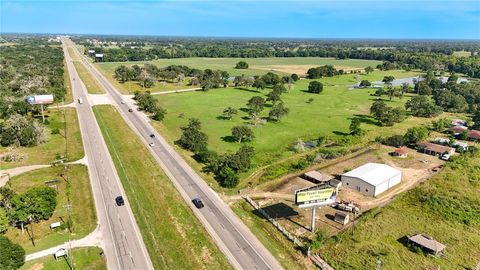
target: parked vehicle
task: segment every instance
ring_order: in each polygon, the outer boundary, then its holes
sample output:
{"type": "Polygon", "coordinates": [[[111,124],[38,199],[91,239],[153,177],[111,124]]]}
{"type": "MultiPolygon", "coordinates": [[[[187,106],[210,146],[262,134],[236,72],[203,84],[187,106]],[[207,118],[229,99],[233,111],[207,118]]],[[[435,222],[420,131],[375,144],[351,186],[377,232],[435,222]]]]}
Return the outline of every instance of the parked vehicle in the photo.
{"type": "Polygon", "coordinates": [[[83,104],[83,99],[82,98],[78,98],[78,102],[79,104],[83,104]]]}
{"type": "Polygon", "coordinates": [[[446,161],[449,160],[450,156],[450,154],[446,153],[442,155],[441,158],[441,159],[446,161]]]}
{"type": "Polygon", "coordinates": [[[155,145],[152,141],[150,144],[149,142],[149,146],[152,147],[155,145]]]}
{"type": "Polygon", "coordinates": [[[121,100],[121,104],[125,104],[125,101],[123,100],[121,100]]]}

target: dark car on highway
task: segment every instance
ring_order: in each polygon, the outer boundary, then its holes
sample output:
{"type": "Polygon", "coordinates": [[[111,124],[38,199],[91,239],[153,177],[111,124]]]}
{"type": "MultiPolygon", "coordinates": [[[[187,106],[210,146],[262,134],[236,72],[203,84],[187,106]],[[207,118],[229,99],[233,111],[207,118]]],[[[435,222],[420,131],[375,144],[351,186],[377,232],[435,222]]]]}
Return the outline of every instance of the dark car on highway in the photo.
{"type": "Polygon", "coordinates": [[[128,112],[133,112],[133,110],[132,109],[128,109],[128,112]]]}
{"type": "Polygon", "coordinates": [[[199,209],[204,207],[204,205],[202,201],[200,200],[202,199],[196,198],[192,200],[193,204],[199,209]]]}
{"type": "Polygon", "coordinates": [[[150,137],[153,138],[156,136],[154,134],[150,134],[150,137]]]}
{"type": "Polygon", "coordinates": [[[115,201],[117,205],[117,206],[121,206],[124,205],[124,200],[122,196],[117,196],[115,199],[115,201]]]}

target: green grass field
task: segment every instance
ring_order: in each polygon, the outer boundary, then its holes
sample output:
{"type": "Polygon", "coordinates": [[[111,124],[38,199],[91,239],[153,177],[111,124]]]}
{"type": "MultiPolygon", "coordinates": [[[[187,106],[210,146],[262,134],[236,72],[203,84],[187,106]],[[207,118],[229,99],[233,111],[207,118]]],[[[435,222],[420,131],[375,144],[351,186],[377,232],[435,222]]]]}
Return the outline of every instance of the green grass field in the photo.
{"type": "MultiPolygon", "coordinates": [[[[65,151],[65,140],[63,136],[64,132],[63,109],[57,109],[53,105],[46,114],[48,118],[47,132],[48,136],[47,142],[34,147],[0,147],[0,155],[3,155],[7,153],[15,153],[22,157],[22,159],[14,162],[1,161],[0,169],[5,169],[22,166],[37,164],[51,164],[56,158],[56,154],[64,155],[65,151]],[[51,134],[51,131],[56,128],[60,129],[60,134],[51,134]]],[[[71,108],[65,108],[67,124],[68,161],[72,161],[80,159],[84,156],[83,148],[76,110],[71,108]]]]}
{"type": "MultiPolygon", "coordinates": [[[[254,167],[266,165],[294,154],[288,148],[299,138],[306,140],[315,139],[322,135],[334,135],[334,132],[348,132],[350,119],[356,115],[368,115],[370,107],[376,97],[372,97],[373,89],[359,89],[349,90],[348,86],[362,79],[377,80],[386,75],[391,74],[398,78],[419,74],[415,72],[391,71],[385,72],[377,71],[369,75],[345,75],[329,78],[319,79],[325,84],[324,92],[320,94],[313,94],[305,92],[308,86],[309,80],[299,80],[291,91],[282,95],[285,105],[290,109],[290,113],[279,122],[269,122],[262,126],[252,128],[256,138],[250,143],[255,149],[257,153],[254,159],[254,167]],[[311,102],[307,102],[310,98],[315,99],[311,102]]],[[[209,148],[219,152],[235,151],[240,147],[239,143],[227,141],[233,126],[242,125],[249,122],[247,113],[240,110],[246,107],[247,100],[256,95],[264,97],[270,90],[266,89],[261,92],[231,88],[209,90],[208,92],[194,92],[157,96],[158,103],[167,110],[167,115],[161,123],[152,121],[155,127],[172,143],[180,137],[181,133],[180,127],[186,125],[190,117],[199,118],[202,124],[202,130],[209,135],[209,148]],[[234,116],[232,120],[224,120],[218,118],[226,106],[231,106],[239,110],[239,114],[234,116]]],[[[370,118],[366,118],[361,128],[371,131],[374,135],[400,132],[407,128],[429,120],[430,119],[410,118],[404,122],[393,127],[381,128],[374,123],[370,118]]],[[[402,106],[410,97],[406,96],[402,99],[394,98],[392,102],[386,101],[392,106],[402,106]]],[[[266,116],[270,108],[266,107],[262,115],[266,116]]]]}
{"type": "MultiPolygon", "coordinates": [[[[89,247],[87,248],[77,248],[70,250],[70,254],[73,255],[73,263],[74,269],[95,270],[107,270],[105,259],[102,254],[102,249],[94,247],[89,247]]],[[[63,258],[56,260],[51,256],[47,256],[39,259],[27,262],[19,269],[24,270],[37,270],[41,269],[52,270],[60,270],[69,269],[69,265],[70,261],[68,262],[63,258]]]]}
{"type": "Polygon", "coordinates": [[[135,133],[127,126],[113,106],[95,106],[94,111],[122,182],[132,207],[135,218],[140,229],[154,265],[155,269],[229,269],[230,267],[225,257],[215,245],[210,237],[176,190],[173,185],[135,133]]]}
{"type": "MultiPolygon", "coordinates": [[[[295,58],[191,58],[165,59],[143,62],[109,62],[96,64],[100,70],[118,89],[124,93],[132,93],[136,90],[142,90],[136,82],[123,84],[118,83],[113,77],[115,68],[121,65],[131,66],[135,64],[140,65],[147,63],[155,64],[160,67],[165,67],[171,65],[184,65],[203,70],[208,68],[211,69],[225,70],[232,76],[244,74],[247,76],[262,75],[270,71],[283,75],[286,74],[296,73],[300,75],[305,73],[309,68],[324,65],[333,65],[340,69],[348,70],[355,69],[362,69],[368,66],[376,67],[382,61],[366,60],[356,60],[352,59],[342,60],[337,60],[333,58],[305,57],[299,57],[295,58]],[[246,61],[249,65],[249,69],[235,69],[235,64],[239,61],[246,61]]],[[[164,84],[156,83],[156,85],[148,90],[153,92],[190,88],[192,86],[171,84],[164,84]]]]}
{"type": "Polygon", "coordinates": [[[478,192],[480,185],[479,169],[480,165],[480,153],[474,156],[461,162],[450,161],[443,171],[418,187],[399,196],[396,201],[381,209],[375,209],[361,217],[353,233],[350,229],[331,239],[321,247],[320,251],[323,257],[336,269],[375,269],[378,255],[382,257],[382,269],[438,269],[474,269],[480,260],[480,199],[478,192]],[[416,233],[423,233],[446,245],[445,256],[440,258],[409,250],[404,244],[402,237],[416,233]]]}
{"type": "Polygon", "coordinates": [[[45,181],[58,180],[57,185],[58,190],[57,201],[57,206],[52,217],[48,220],[33,224],[33,231],[35,242],[35,247],[26,232],[23,235],[20,228],[10,228],[6,234],[12,241],[18,243],[24,247],[27,253],[31,253],[64,243],[69,239],[78,239],[83,237],[94,230],[96,223],[96,216],[91,188],[86,167],[82,165],[69,165],[68,176],[70,187],[60,175],[63,171],[63,166],[52,167],[31,171],[11,178],[11,188],[17,193],[21,193],[31,188],[41,186],[45,186],[45,181]],[[67,191],[71,197],[73,228],[72,235],[67,230],[59,229],[52,231],[49,227],[50,223],[66,220],[68,216],[67,207],[67,191]]]}
{"type": "Polygon", "coordinates": [[[95,78],[93,78],[91,74],[80,61],[73,61],[76,70],[79,75],[80,78],[86,86],[88,93],[93,94],[103,94],[104,90],[103,89],[95,78]]]}

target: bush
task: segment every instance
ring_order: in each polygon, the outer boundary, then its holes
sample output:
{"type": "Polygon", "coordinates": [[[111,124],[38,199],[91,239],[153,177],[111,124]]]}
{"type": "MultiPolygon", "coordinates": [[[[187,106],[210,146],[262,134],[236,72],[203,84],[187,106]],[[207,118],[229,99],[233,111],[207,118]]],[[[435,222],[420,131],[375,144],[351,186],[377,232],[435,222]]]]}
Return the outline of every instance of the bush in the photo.
{"type": "Polygon", "coordinates": [[[247,62],[243,61],[240,61],[236,64],[235,69],[248,69],[249,66],[247,62]]]}
{"type": "Polygon", "coordinates": [[[51,134],[53,135],[60,134],[60,130],[57,128],[55,128],[51,130],[51,134]]]}
{"type": "Polygon", "coordinates": [[[10,270],[19,269],[25,262],[25,250],[18,244],[13,243],[6,237],[0,235],[0,269],[10,270]]]}
{"type": "Polygon", "coordinates": [[[313,93],[319,94],[320,93],[323,91],[323,84],[321,82],[315,81],[311,81],[309,84],[308,88],[308,92],[313,93]]]}

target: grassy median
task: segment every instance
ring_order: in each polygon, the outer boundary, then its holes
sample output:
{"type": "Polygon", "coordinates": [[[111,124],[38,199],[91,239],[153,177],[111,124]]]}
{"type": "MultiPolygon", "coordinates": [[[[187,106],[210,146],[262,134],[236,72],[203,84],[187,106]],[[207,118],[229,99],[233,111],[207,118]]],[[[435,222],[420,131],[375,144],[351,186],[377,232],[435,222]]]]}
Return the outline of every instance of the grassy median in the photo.
{"type": "MultiPolygon", "coordinates": [[[[105,259],[102,254],[102,249],[94,247],[90,247],[88,248],[76,248],[71,250],[69,254],[73,255],[73,266],[77,269],[100,270],[107,270],[105,259]]],[[[36,270],[41,269],[56,270],[60,270],[69,269],[69,265],[70,261],[67,262],[65,259],[60,259],[56,260],[51,256],[47,256],[31,261],[24,263],[26,264],[19,269],[24,270],[36,270]]]]}
{"type": "Polygon", "coordinates": [[[89,94],[103,94],[105,93],[103,89],[98,82],[86,68],[80,61],[74,61],[73,63],[78,74],[80,78],[83,82],[85,85],[89,94]]]}
{"type": "Polygon", "coordinates": [[[93,109],[123,185],[125,189],[137,222],[139,226],[154,266],[157,269],[229,269],[230,265],[201,224],[195,217],[178,192],[139,138],[121,118],[120,114],[112,106],[102,105],[93,109]]]}

